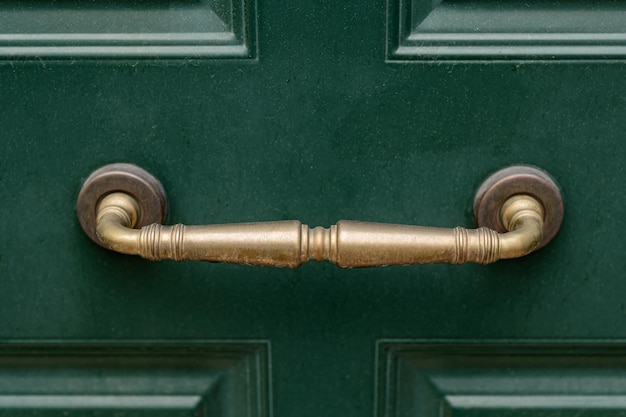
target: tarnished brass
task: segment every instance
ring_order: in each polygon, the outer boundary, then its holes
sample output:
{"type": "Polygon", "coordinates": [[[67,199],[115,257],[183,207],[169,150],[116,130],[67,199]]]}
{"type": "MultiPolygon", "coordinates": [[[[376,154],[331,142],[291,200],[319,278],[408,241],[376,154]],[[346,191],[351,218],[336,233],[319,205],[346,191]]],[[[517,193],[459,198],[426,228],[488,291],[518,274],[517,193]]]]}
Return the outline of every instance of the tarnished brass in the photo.
{"type": "MultiPolygon", "coordinates": [[[[297,221],[288,221],[190,226],[179,224],[168,227],[155,222],[136,229],[142,220],[151,216],[144,212],[149,201],[140,201],[124,186],[109,184],[110,190],[102,195],[94,206],[96,239],[102,246],[121,253],[136,255],[152,260],[172,259],[177,261],[190,260],[295,268],[310,260],[322,261],[327,260],[343,268],[438,263],[460,264],[469,262],[487,264],[501,259],[514,258],[528,254],[544,243],[544,219],[552,217],[551,209],[538,200],[537,196],[515,190],[491,213],[504,233],[488,228],[468,229],[457,227],[452,229],[349,221],[341,221],[327,229],[320,227],[311,228],[297,221]]],[[[82,227],[90,234],[89,217],[78,212],[82,227]]],[[[153,179],[139,182],[154,188],[153,177],[144,170],[140,177],[147,175],[153,179]]],[[[98,178],[92,175],[86,184],[97,189],[98,178]]],[[[485,190],[481,189],[479,193],[484,206],[485,190]]],[[[91,205],[79,202],[78,208],[91,205]]]]}
{"type": "Polygon", "coordinates": [[[498,171],[485,180],[477,192],[474,201],[474,211],[477,224],[490,228],[502,233],[508,231],[502,222],[499,210],[511,196],[522,194],[530,195],[540,202],[546,210],[544,220],[543,237],[537,248],[538,249],[544,246],[554,238],[560,228],[564,213],[562,198],[558,187],[548,174],[534,167],[526,166],[511,166],[498,171]]]}
{"type": "Polygon", "coordinates": [[[104,246],[96,234],[96,208],[102,197],[114,192],[123,192],[133,196],[138,203],[140,208],[138,217],[135,226],[139,228],[154,223],[162,223],[165,219],[167,208],[167,202],[164,189],[158,180],[145,170],[135,165],[123,163],[117,163],[104,166],[93,172],[85,181],[80,191],[77,201],[77,213],[81,226],[90,239],[99,245],[104,246]]]}

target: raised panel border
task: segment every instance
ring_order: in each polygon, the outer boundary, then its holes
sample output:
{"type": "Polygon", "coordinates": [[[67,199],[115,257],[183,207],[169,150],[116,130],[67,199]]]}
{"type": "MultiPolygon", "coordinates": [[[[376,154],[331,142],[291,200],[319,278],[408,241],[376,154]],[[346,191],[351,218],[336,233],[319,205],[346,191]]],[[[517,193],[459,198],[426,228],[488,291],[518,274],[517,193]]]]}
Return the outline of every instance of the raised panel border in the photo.
{"type": "MultiPolygon", "coordinates": [[[[593,10],[597,4],[587,3],[589,8],[585,28],[580,30],[574,22],[571,27],[554,31],[552,27],[568,21],[577,22],[581,17],[567,19],[569,11],[546,13],[543,26],[532,22],[533,19],[521,19],[513,24],[513,30],[507,31],[491,27],[494,14],[492,9],[478,20],[486,24],[478,31],[471,30],[458,23],[464,19],[456,12],[466,3],[468,8],[473,8],[473,17],[480,16],[480,8],[495,4],[490,0],[479,0],[471,2],[459,2],[453,7],[445,7],[451,0],[387,0],[387,20],[386,61],[390,63],[397,62],[477,62],[581,61],[613,61],[626,59],[626,27],[623,23],[626,16],[626,8],[622,7],[612,14],[617,23],[612,25],[606,22],[607,15],[611,15],[610,10],[593,10]]],[[[516,0],[501,0],[501,4],[516,0]]],[[[559,1],[553,1],[555,6],[559,5],[559,1]]]]}
{"type": "Polygon", "coordinates": [[[566,410],[565,416],[588,412],[592,415],[618,416],[626,412],[626,343],[622,341],[570,341],[558,342],[546,340],[477,341],[469,340],[401,340],[385,339],[377,342],[376,361],[375,415],[382,417],[436,417],[451,417],[461,415],[502,416],[540,416],[555,410],[566,410]]]}
{"type": "Polygon", "coordinates": [[[0,60],[87,60],[92,59],[125,60],[148,59],[174,60],[237,59],[255,60],[258,56],[256,0],[197,0],[197,4],[185,11],[163,9],[157,14],[147,1],[136,3],[144,5],[135,10],[118,6],[120,10],[109,10],[107,14],[111,22],[116,22],[116,12],[121,20],[127,19],[127,27],[133,22],[141,22],[145,26],[135,31],[124,30],[96,31],[89,28],[98,26],[102,9],[83,9],[79,0],[74,8],[54,9],[44,0],[21,6],[24,0],[12,0],[0,5],[0,22],[11,22],[11,25],[0,25],[0,60]],[[44,29],[33,30],[31,20],[44,29]],[[168,26],[177,26],[177,31],[166,30],[168,26]]]}
{"type": "Polygon", "coordinates": [[[140,416],[173,415],[271,417],[271,353],[269,341],[243,340],[227,341],[90,341],[37,341],[4,341],[0,346],[0,412],[67,412],[70,417],[73,413],[97,412],[102,416],[124,413],[140,416]]]}

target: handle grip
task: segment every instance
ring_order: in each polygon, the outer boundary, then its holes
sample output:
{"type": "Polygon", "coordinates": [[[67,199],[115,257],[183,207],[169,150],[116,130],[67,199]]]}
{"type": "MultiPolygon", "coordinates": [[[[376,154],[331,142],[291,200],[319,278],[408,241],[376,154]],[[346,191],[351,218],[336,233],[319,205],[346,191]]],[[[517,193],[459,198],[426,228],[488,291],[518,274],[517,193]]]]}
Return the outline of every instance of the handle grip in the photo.
{"type": "Polygon", "coordinates": [[[498,260],[523,256],[544,245],[555,236],[562,221],[563,207],[559,189],[550,177],[538,169],[524,166],[507,168],[491,176],[479,190],[475,202],[476,218],[486,226],[477,229],[453,228],[439,228],[342,220],[326,229],[321,227],[311,228],[296,220],[289,221],[189,226],[180,224],[165,226],[160,224],[165,213],[166,199],[161,185],[153,176],[135,165],[113,164],[94,172],[85,183],[78,199],[77,211],[83,229],[98,244],[112,250],[153,260],[173,259],[177,261],[190,260],[295,268],[310,260],[327,260],[343,268],[438,263],[460,264],[469,262],[487,264],[498,260]]]}

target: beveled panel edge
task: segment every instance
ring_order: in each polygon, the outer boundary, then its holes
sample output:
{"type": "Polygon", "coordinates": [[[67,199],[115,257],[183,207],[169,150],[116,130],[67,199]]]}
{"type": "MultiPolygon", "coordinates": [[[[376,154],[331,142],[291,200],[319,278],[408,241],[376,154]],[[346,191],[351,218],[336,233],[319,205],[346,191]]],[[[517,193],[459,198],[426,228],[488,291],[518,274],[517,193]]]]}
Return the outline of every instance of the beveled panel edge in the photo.
{"type": "Polygon", "coordinates": [[[444,406],[452,410],[456,408],[474,408],[487,409],[510,408],[521,409],[564,408],[573,406],[577,407],[593,409],[608,409],[618,406],[626,409],[626,395],[483,395],[479,396],[473,395],[447,395],[443,398],[444,406]]]}
{"type": "MultiPolygon", "coordinates": [[[[375,341],[374,375],[374,390],[373,413],[374,417],[393,417],[386,413],[391,394],[387,376],[389,363],[387,356],[395,354],[399,351],[415,351],[415,347],[426,352],[440,347],[461,348],[495,349],[500,348],[515,349],[516,347],[524,350],[535,347],[559,349],[583,349],[588,352],[592,349],[601,352],[612,351],[626,358],[626,339],[621,338],[611,339],[600,338],[594,339],[551,339],[543,338],[511,339],[507,338],[499,339],[466,339],[436,338],[430,339],[420,338],[416,339],[398,338],[382,338],[375,341]]],[[[442,399],[446,401],[446,395],[442,399]]]]}
{"type": "Polygon", "coordinates": [[[148,395],[117,396],[113,395],[6,395],[0,394],[0,411],[7,409],[13,411],[35,409],[41,411],[50,409],[55,410],[69,406],[74,410],[84,408],[88,409],[96,408],[100,411],[109,410],[120,412],[120,410],[133,412],[137,410],[146,411],[164,408],[177,411],[187,411],[191,410],[198,412],[203,405],[203,398],[199,396],[187,395],[158,396],[148,395]]]}
{"type": "MultiPolygon", "coordinates": [[[[399,45],[385,61],[389,63],[402,62],[441,63],[446,62],[478,62],[482,61],[497,62],[541,62],[552,61],[557,62],[564,61],[568,62],[575,61],[621,61],[626,59],[626,42],[622,45],[609,46],[600,44],[561,45],[559,41],[551,45],[525,45],[521,43],[517,45],[483,45],[469,41],[463,42],[465,44],[455,46],[431,44],[424,42],[421,46],[419,40],[399,45]]],[[[438,43],[445,42],[444,38],[435,40],[438,43]]],[[[502,43],[505,38],[497,40],[502,43]]],[[[564,42],[565,38],[558,40],[564,42]]]]}
{"type": "Polygon", "coordinates": [[[89,33],[71,34],[67,33],[19,34],[0,34],[0,61],[83,60],[182,60],[186,61],[216,59],[220,60],[229,59],[257,61],[258,57],[257,0],[233,0],[232,21],[232,32],[180,33],[162,33],[158,32],[136,33],[89,33]]]}
{"type": "Polygon", "coordinates": [[[421,0],[387,0],[386,19],[385,63],[401,63],[441,64],[450,63],[537,63],[552,62],[559,63],[582,62],[622,62],[626,60],[626,33],[537,33],[458,33],[454,32],[426,33],[413,32],[411,14],[413,2],[421,0]]]}
{"type": "Polygon", "coordinates": [[[8,348],[25,347],[62,347],[68,346],[81,347],[95,347],[99,346],[124,347],[144,347],[148,348],[157,347],[179,347],[183,346],[196,347],[217,347],[229,346],[246,347],[248,348],[258,346],[269,350],[271,345],[270,340],[264,339],[167,339],[134,339],[130,338],[118,339],[111,339],[95,338],[91,339],[75,338],[60,339],[54,338],[26,338],[24,339],[0,339],[0,352],[4,349],[8,348]]]}
{"type": "MultiPolygon", "coordinates": [[[[258,411],[248,417],[273,417],[272,370],[272,364],[271,341],[264,339],[118,339],[113,340],[105,339],[6,339],[0,341],[0,358],[4,355],[50,355],[54,352],[66,354],[78,351],[117,351],[135,353],[163,352],[164,350],[197,349],[205,348],[208,352],[241,353],[243,359],[252,357],[252,371],[248,374],[256,377],[255,392],[250,392],[249,401],[258,411]]],[[[205,399],[192,395],[177,398],[181,405],[190,404],[195,402],[197,406],[203,406],[205,399]]],[[[11,396],[2,395],[0,399],[11,404],[11,396]]],[[[132,399],[141,400],[141,396],[134,395],[132,399]]],[[[96,401],[98,396],[91,396],[96,401]]],[[[44,401],[49,400],[49,395],[44,401]]]]}

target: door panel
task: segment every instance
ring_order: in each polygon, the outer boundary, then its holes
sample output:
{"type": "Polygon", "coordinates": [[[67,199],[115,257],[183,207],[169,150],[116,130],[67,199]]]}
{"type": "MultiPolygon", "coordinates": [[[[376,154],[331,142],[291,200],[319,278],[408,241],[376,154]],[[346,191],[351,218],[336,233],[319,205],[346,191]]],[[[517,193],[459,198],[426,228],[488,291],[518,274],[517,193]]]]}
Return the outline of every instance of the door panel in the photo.
{"type": "Polygon", "coordinates": [[[257,50],[256,39],[256,10],[254,1],[195,0],[149,1],[136,0],[101,3],[81,0],[69,1],[48,0],[33,2],[16,0],[0,4],[0,56],[10,59],[58,59],[79,60],[108,58],[118,59],[155,58],[163,59],[216,58],[255,58],[257,50]]]}
{"type": "Polygon", "coordinates": [[[328,1],[283,3],[261,0],[256,6],[258,56],[254,59],[181,58],[141,60],[118,53],[89,59],[77,53],[70,59],[5,58],[0,65],[2,152],[0,159],[0,336],[5,342],[99,340],[107,342],[265,340],[272,345],[269,398],[276,416],[372,415],[376,382],[376,341],[383,339],[424,340],[554,339],[562,342],[597,339],[619,347],[626,334],[623,297],[626,263],[619,237],[625,200],[622,184],[626,123],[626,81],[620,61],[490,62],[388,62],[386,2],[328,1]],[[193,224],[298,219],[314,227],[345,219],[441,226],[473,226],[471,207],[475,190],[492,171],[519,163],[540,166],[557,179],[564,197],[565,219],[559,235],[549,245],[526,258],[485,266],[428,266],[341,270],[326,263],[309,263],[296,270],[173,262],[152,263],[105,251],[91,242],[79,228],[74,207],[82,181],[95,169],[112,162],[133,162],[161,179],[169,196],[171,221],[193,224]]]}
{"type": "Polygon", "coordinates": [[[389,341],[378,343],[379,374],[377,395],[379,415],[390,416],[558,416],[590,415],[617,416],[622,415],[626,403],[624,395],[624,370],[625,360],[623,348],[606,345],[592,345],[579,341],[576,345],[555,344],[550,342],[482,343],[457,341],[453,344],[439,341],[389,341]]]}
{"type": "Polygon", "coordinates": [[[228,343],[180,342],[176,344],[154,341],[137,344],[105,343],[34,343],[14,344],[0,348],[0,415],[33,416],[37,415],[80,416],[94,415],[103,416],[260,416],[269,414],[268,387],[268,345],[264,343],[228,343]]]}
{"type": "Polygon", "coordinates": [[[418,60],[426,61],[467,60],[487,60],[491,62],[503,60],[594,60],[623,59],[626,53],[626,26],[624,22],[626,8],[619,2],[601,1],[590,4],[578,0],[556,1],[549,0],[529,1],[506,0],[494,1],[478,0],[474,1],[440,0],[435,1],[413,0],[390,0],[388,4],[387,39],[387,58],[391,61],[418,60]]]}

